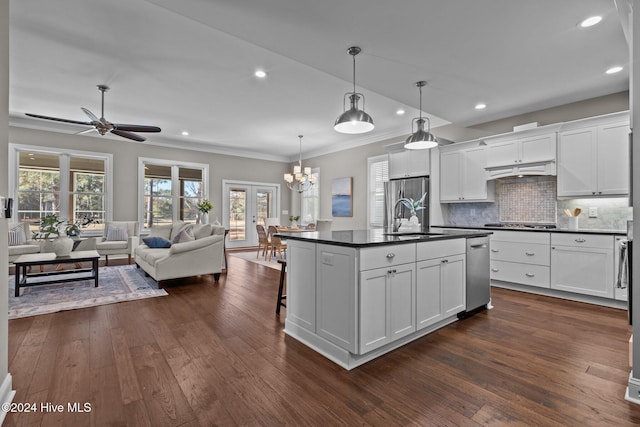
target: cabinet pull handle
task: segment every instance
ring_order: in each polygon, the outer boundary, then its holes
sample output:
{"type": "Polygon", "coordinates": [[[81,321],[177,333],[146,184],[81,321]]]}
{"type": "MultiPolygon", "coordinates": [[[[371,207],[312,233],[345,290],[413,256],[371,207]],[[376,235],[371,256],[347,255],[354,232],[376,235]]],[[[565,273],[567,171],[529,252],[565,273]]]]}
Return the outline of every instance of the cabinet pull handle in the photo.
{"type": "Polygon", "coordinates": [[[388,253],[386,256],[387,259],[391,259],[395,257],[395,253],[388,253]]]}
{"type": "Polygon", "coordinates": [[[491,252],[497,253],[500,251],[496,249],[491,249],[491,252]]]}
{"type": "Polygon", "coordinates": [[[579,239],[575,239],[575,242],[579,243],[583,243],[587,241],[586,240],[582,238],[577,238],[579,239]]]}
{"type": "Polygon", "coordinates": [[[491,271],[494,272],[499,272],[499,269],[495,268],[491,268],[491,271]]]}
{"type": "Polygon", "coordinates": [[[525,273],[526,276],[531,278],[535,276],[535,274],[531,273],[525,273]]]}
{"type": "Polygon", "coordinates": [[[536,254],[532,252],[526,252],[524,253],[528,256],[533,256],[536,254]]]}
{"type": "Polygon", "coordinates": [[[394,274],[398,271],[395,269],[391,269],[393,270],[388,270],[388,272],[386,273],[390,274],[394,274]]]}
{"type": "Polygon", "coordinates": [[[448,263],[449,262],[448,259],[445,259],[440,262],[444,263],[448,263]]]}

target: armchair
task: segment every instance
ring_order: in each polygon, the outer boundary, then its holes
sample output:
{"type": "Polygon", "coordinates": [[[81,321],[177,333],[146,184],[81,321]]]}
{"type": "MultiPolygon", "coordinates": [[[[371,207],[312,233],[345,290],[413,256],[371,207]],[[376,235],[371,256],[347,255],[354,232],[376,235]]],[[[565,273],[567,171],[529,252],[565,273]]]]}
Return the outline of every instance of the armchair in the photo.
{"type": "Polygon", "coordinates": [[[13,232],[16,240],[9,239],[8,253],[9,257],[9,263],[11,263],[20,256],[26,254],[39,253],[41,250],[40,242],[31,239],[32,234],[30,230],[30,224],[27,222],[22,222],[9,225],[9,230],[10,238],[13,232]],[[20,238],[16,238],[19,234],[20,238]],[[21,240],[23,236],[25,240],[21,240]]]}
{"type": "Polygon", "coordinates": [[[106,222],[103,236],[96,241],[96,249],[101,256],[105,256],[105,264],[108,265],[110,255],[128,255],[128,264],[130,264],[136,247],[139,245],[139,224],[135,221],[113,221],[106,222]]]}

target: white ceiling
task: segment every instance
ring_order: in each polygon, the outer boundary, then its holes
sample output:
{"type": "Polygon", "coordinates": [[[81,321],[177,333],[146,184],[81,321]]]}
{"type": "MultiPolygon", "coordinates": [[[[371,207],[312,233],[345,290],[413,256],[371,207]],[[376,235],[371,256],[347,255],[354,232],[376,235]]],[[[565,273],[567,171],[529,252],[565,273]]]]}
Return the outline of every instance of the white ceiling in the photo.
{"type": "Polygon", "coordinates": [[[11,0],[10,112],[12,125],[55,130],[72,134],[83,129],[24,117],[25,112],[84,121],[81,105],[100,115],[100,96],[96,84],[107,84],[112,88],[106,95],[105,116],[109,121],[161,126],[162,134],[146,134],[150,143],[179,146],[278,160],[297,159],[299,134],[303,134],[304,157],[394,137],[403,138],[410,133],[411,118],[418,115],[417,80],[427,80],[422,104],[434,127],[449,123],[466,126],[628,89],[628,51],[614,0],[220,0],[11,0]],[[344,135],[333,131],[333,123],[342,110],[342,95],[352,89],[352,60],[345,50],[354,44],[363,50],[356,60],[358,90],[366,95],[366,111],[375,119],[375,131],[362,135],[344,135]],[[586,29],[577,27],[579,21],[597,13],[605,18],[599,25],[586,29]],[[616,75],[603,74],[612,64],[626,67],[616,75]],[[267,79],[259,80],[252,75],[258,67],[268,71],[267,79]],[[479,101],[489,105],[483,112],[473,108],[479,101]],[[408,110],[404,117],[394,114],[399,107],[408,110]],[[191,132],[189,137],[180,136],[183,129],[191,132]]]}

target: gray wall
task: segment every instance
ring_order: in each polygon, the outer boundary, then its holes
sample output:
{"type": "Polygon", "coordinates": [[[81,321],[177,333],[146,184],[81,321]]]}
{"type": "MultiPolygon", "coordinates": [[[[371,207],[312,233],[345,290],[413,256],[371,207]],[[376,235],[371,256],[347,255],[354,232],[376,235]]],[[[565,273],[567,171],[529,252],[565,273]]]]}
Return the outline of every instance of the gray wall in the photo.
{"type": "MultiPolygon", "coordinates": [[[[138,188],[137,180],[138,158],[143,157],[209,164],[209,196],[215,208],[209,213],[210,222],[218,218],[222,223],[222,179],[257,182],[283,183],[282,179],[287,163],[246,158],[143,144],[105,137],[63,134],[38,130],[9,127],[9,142],[17,144],[63,148],[113,154],[113,183],[114,201],[113,220],[137,220],[138,188]]],[[[281,206],[287,207],[290,203],[290,191],[283,185],[281,206]]],[[[6,174],[0,174],[6,180],[6,174]]]]}
{"type": "MultiPolygon", "coordinates": [[[[8,137],[9,83],[9,0],[0,0],[0,171],[6,171],[8,166],[8,137]]],[[[0,240],[0,282],[0,386],[8,377],[8,300],[7,265],[8,241],[4,236],[0,240]]],[[[7,183],[8,178],[6,173],[0,173],[0,195],[7,195],[7,183]]],[[[0,396],[1,400],[5,396],[0,396]]]]}

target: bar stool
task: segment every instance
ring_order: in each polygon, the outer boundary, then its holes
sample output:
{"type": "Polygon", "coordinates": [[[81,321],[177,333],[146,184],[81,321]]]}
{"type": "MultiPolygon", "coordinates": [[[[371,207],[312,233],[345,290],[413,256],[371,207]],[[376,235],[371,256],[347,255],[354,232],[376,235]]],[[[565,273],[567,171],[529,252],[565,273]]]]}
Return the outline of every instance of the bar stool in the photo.
{"type": "Polygon", "coordinates": [[[280,315],[280,307],[282,306],[287,307],[282,301],[286,299],[286,295],[283,295],[283,290],[285,278],[286,269],[287,261],[279,258],[277,262],[281,264],[280,280],[279,283],[278,296],[276,310],[276,314],[280,315]]]}

